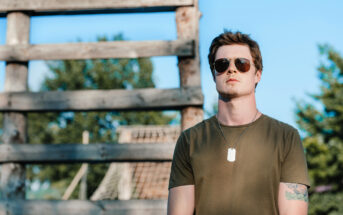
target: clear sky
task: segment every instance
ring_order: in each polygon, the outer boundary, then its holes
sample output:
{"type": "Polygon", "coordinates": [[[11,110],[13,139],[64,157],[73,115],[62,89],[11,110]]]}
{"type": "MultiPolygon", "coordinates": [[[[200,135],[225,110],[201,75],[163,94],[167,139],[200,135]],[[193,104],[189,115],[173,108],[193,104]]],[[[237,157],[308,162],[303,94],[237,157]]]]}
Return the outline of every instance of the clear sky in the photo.
{"type": "MultiPolygon", "coordinates": [[[[294,110],[295,106],[294,99],[308,100],[307,94],[318,92],[319,84],[317,68],[321,60],[317,46],[326,43],[331,45],[343,55],[343,28],[342,24],[343,16],[343,0],[290,0],[286,1],[258,0],[235,1],[227,0],[217,0],[213,1],[199,0],[202,17],[200,21],[200,47],[202,87],[205,98],[205,109],[210,110],[217,99],[217,95],[207,62],[208,48],[213,38],[222,32],[225,28],[234,31],[238,30],[248,34],[260,44],[264,65],[264,69],[261,82],[257,88],[257,101],[258,107],[263,113],[295,126],[294,110]]],[[[108,37],[121,32],[127,40],[172,40],[177,38],[175,22],[175,14],[171,12],[160,13],[87,15],[37,17],[31,18],[31,27],[30,42],[34,44],[43,43],[54,43],[75,42],[79,40],[87,42],[96,41],[97,36],[107,35],[108,37]]],[[[153,57],[154,69],[154,78],[158,88],[168,88],[179,87],[179,81],[176,56],[170,57],[153,57]]],[[[44,77],[49,73],[43,61],[32,61],[29,65],[29,87],[36,91],[44,77]]],[[[6,18],[0,18],[0,44],[4,44],[6,33],[6,18]]],[[[5,71],[4,62],[0,62],[0,91],[3,90],[5,71]]]]}

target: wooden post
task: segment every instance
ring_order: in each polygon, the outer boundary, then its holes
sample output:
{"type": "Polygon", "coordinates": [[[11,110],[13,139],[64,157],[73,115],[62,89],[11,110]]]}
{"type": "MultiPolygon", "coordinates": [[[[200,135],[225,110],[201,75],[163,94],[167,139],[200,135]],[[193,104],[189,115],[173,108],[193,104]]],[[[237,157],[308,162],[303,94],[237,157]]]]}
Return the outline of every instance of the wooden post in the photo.
{"type": "MultiPolygon", "coordinates": [[[[86,169],[84,174],[81,179],[80,186],[79,199],[84,200],[88,199],[87,198],[87,178],[89,165],[88,163],[84,163],[86,169]]],[[[89,132],[87,131],[83,131],[82,136],[82,143],[85,144],[89,144],[89,132]]]]}
{"type": "MultiPolygon", "coordinates": [[[[117,181],[118,199],[121,200],[130,200],[132,196],[133,191],[132,190],[133,184],[131,171],[134,171],[132,170],[132,166],[130,163],[124,162],[126,163],[112,163],[111,166],[114,165],[116,166],[116,171],[118,174],[117,181]]],[[[127,144],[132,141],[132,132],[128,127],[125,131],[125,129],[120,133],[118,143],[121,144],[127,144]]]]}
{"type": "MultiPolygon", "coordinates": [[[[21,164],[10,163],[2,165],[1,170],[1,175],[0,184],[2,192],[2,199],[25,199],[25,166],[21,164]]],[[[2,139],[4,144],[15,143],[25,143],[27,138],[27,123],[26,114],[22,113],[5,112],[3,122],[3,135],[2,139]]],[[[30,18],[27,14],[20,12],[9,12],[7,15],[7,35],[6,44],[10,45],[23,44],[29,44],[30,18]]],[[[25,91],[27,90],[28,68],[28,62],[6,62],[6,76],[4,88],[4,92],[14,92],[25,91]]]]}
{"type": "MultiPolygon", "coordinates": [[[[180,83],[181,87],[192,86],[201,86],[200,75],[199,43],[199,37],[198,39],[199,29],[198,30],[199,23],[200,13],[198,9],[198,1],[194,0],[194,7],[179,7],[176,11],[176,19],[177,27],[178,39],[192,39],[195,41],[194,48],[194,57],[178,57],[178,64],[180,75],[180,83]]],[[[203,119],[203,109],[196,107],[188,107],[182,109],[181,114],[182,114],[181,125],[182,131],[194,125],[199,122],[203,119]]]]}

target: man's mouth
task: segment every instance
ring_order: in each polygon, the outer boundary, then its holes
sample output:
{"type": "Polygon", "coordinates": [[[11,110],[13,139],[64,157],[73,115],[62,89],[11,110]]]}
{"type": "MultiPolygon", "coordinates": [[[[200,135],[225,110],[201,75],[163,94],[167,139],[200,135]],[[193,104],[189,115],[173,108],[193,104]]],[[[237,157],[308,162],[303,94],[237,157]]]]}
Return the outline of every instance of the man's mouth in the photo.
{"type": "Polygon", "coordinates": [[[226,81],[227,82],[238,82],[238,80],[233,78],[231,78],[226,81]]]}

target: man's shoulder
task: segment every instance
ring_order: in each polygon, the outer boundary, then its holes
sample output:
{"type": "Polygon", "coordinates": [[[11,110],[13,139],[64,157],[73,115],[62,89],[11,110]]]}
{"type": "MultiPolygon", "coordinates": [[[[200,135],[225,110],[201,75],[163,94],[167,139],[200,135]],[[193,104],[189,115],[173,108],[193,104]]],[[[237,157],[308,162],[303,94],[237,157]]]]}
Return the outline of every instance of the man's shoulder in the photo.
{"type": "Polygon", "coordinates": [[[283,132],[286,133],[291,133],[298,132],[296,128],[295,128],[291,125],[287,123],[281,121],[270,116],[264,114],[265,119],[266,119],[265,121],[269,126],[277,131],[283,132]]]}
{"type": "Polygon", "coordinates": [[[208,132],[211,127],[212,124],[215,116],[212,116],[211,118],[205,119],[200,122],[189,128],[184,130],[183,133],[184,134],[188,137],[193,136],[198,134],[202,134],[208,132]]]}

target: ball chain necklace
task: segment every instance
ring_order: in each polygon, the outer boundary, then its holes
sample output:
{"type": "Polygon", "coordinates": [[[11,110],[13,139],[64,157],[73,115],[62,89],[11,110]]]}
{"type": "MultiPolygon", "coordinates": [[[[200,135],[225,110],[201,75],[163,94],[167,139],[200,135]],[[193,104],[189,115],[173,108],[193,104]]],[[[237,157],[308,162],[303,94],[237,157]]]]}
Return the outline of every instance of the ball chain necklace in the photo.
{"type": "MultiPolygon", "coordinates": [[[[236,159],[236,146],[240,139],[247,130],[250,127],[245,128],[241,133],[238,138],[235,144],[231,147],[230,148],[229,140],[228,142],[223,132],[218,119],[218,114],[216,118],[217,119],[218,127],[219,125],[220,132],[223,137],[225,141],[229,146],[227,156],[227,160],[230,162],[234,162],[236,159]]],[[[251,122],[248,124],[252,123],[255,119],[259,111],[256,109],[257,110],[255,115],[251,122]]]]}

